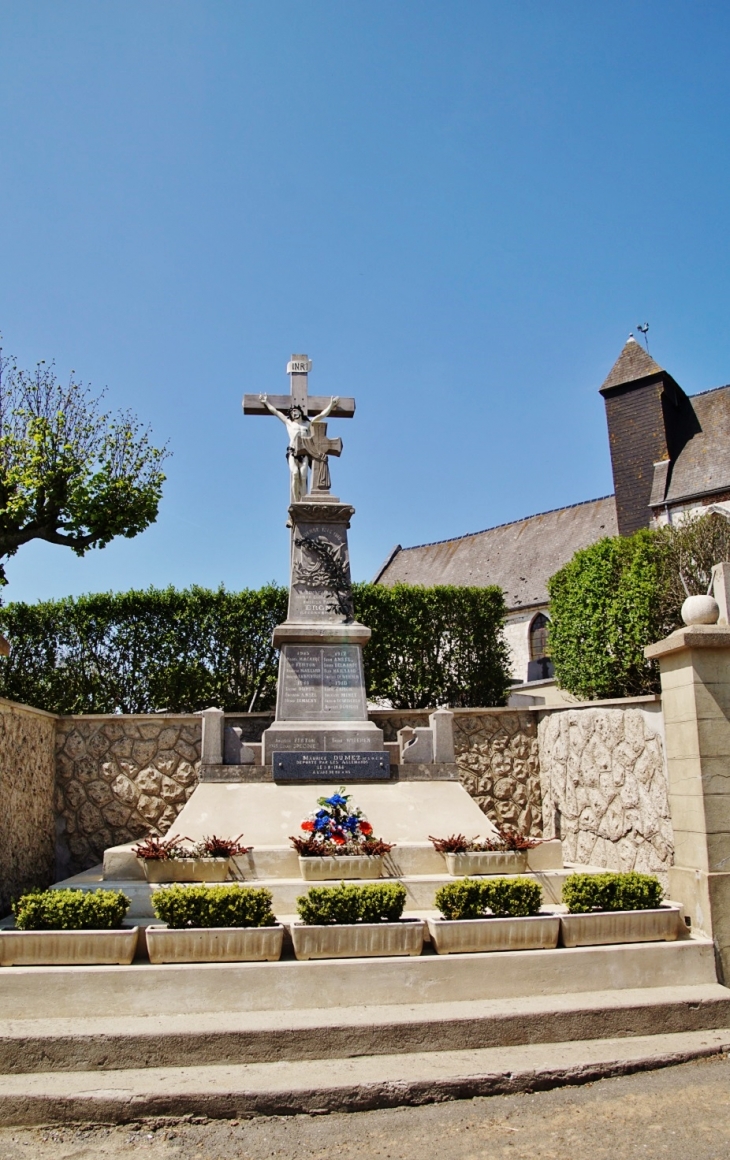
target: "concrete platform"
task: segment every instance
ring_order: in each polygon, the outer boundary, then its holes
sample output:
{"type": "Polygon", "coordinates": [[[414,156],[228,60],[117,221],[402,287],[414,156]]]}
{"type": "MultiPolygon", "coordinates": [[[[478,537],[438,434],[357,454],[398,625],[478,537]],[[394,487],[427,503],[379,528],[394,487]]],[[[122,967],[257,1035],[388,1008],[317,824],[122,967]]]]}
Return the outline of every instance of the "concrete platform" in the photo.
{"type": "Polygon", "coordinates": [[[504,1093],[524,1092],[660,1067],[729,1050],[730,1028],[630,1038],[610,1038],[505,1047],[337,1058],[299,1061],[94,1071],[50,1072],[0,1076],[0,1119],[7,1126],[60,1122],[127,1122],[149,1116],[179,1116],[187,1114],[235,1118],[259,1114],[274,1115],[361,1110],[504,1093]]]}

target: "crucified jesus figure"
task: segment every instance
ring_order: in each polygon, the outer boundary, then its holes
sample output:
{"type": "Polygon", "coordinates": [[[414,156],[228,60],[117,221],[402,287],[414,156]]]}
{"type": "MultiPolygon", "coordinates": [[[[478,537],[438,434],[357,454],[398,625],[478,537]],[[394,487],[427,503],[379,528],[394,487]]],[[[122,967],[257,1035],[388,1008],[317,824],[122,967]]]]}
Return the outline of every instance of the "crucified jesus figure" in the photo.
{"type": "Polygon", "coordinates": [[[312,434],[312,424],[326,419],[339,402],[339,397],[332,397],[326,408],[311,420],[300,406],[294,405],[285,412],[280,411],[269,402],[267,394],[260,394],[259,399],[269,412],[283,422],[286,427],[289,441],[286,453],[290,474],[290,503],[300,502],[309,492],[309,474],[311,460],[303,445],[303,441],[309,439],[312,434]]]}

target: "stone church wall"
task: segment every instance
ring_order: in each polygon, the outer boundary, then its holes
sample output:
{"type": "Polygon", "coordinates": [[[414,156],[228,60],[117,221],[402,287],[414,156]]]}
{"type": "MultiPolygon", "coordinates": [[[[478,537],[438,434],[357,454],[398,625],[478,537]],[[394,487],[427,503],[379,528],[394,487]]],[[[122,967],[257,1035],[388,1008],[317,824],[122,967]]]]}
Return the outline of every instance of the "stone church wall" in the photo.
{"type": "Polygon", "coordinates": [[[8,913],[11,900],[34,886],[45,886],[54,879],[54,834],[55,828],[54,795],[55,774],[54,747],[56,720],[51,714],[0,699],[0,915],[8,913]]]}

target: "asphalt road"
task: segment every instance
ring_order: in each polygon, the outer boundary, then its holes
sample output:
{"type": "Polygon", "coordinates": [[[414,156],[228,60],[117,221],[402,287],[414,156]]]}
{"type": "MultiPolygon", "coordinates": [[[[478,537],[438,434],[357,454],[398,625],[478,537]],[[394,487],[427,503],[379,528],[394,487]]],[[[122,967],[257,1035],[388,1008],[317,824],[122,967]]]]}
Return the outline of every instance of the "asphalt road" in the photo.
{"type": "Polygon", "coordinates": [[[265,1118],[247,1120],[145,1124],[113,1128],[0,1129],[0,1160],[125,1160],[129,1157],[145,1157],[151,1160],[393,1160],[564,1160],[619,1160],[630,1158],[685,1160],[727,1160],[730,1156],[730,1063],[725,1056],[672,1068],[528,1095],[492,1097],[420,1107],[346,1114],[265,1118]]]}

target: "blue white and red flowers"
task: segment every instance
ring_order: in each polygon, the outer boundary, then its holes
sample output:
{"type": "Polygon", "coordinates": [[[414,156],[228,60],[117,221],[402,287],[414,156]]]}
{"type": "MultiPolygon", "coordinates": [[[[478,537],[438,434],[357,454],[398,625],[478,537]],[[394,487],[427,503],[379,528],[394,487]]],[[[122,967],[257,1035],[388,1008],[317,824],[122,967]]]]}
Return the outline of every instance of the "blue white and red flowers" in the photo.
{"type": "Polygon", "coordinates": [[[292,844],[301,856],[315,856],[382,854],[388,852],[393,846],[373,837],[373,829],[360,808],[351,804],[351,796],[342,789],[328,797],[317,798],[319,808],[302,821],[301,826],[304,836],[290,838],[292,844]]]}

